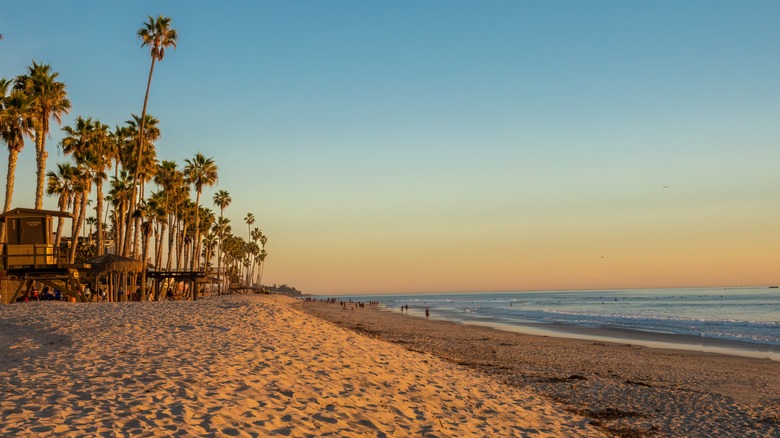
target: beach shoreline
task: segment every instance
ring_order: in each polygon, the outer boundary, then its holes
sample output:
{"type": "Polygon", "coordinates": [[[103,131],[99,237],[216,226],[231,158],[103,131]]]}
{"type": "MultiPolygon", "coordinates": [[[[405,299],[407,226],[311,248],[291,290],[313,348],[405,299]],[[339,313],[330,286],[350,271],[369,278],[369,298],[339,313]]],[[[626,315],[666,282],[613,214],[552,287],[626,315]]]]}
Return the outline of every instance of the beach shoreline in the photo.
{"type": "MultiPolygon", "coordinates": [[[[432,316],[430,318],[456,324],[476,326],[517,333],[538,336],[545,336],[588,341],[621,344],[627,343],[657,350],[678,350],[691,353],[697,352],[718,354],[758,359],[765,359],[780,362],[780,346],[733,341],[679,334],[653,332],[609,327],[585,327],[561,324],[539,323],[530,322],[522,323],[483,323],[476,321],[460,322],[432,316]]],[[[382,312],[401,313],[397,309],[381,308],[382,312]]]]}
{"type": "Polygon", "coordinates": [[[533,390],[570,411],[588,416],[607,433],[623,436],[771,436],[780,434],[780,361],[676,349],[650,348],[627,342],[608,342],[524,334],[403,314],[371,305],[362,309],[356,306],[301,300],[296,306],[313,315],[373,337],[417,351],[425,352],[493,377],[511,386],[533,390]]]}

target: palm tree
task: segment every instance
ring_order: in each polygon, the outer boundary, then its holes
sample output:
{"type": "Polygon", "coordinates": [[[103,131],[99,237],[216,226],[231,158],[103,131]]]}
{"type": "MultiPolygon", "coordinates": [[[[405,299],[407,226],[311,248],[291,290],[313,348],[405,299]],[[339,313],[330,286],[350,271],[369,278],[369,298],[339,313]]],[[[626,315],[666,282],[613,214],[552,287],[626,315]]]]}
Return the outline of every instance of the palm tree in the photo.
{"type": "MultiPolygon", "coordinates": [[[[176,42],[178,35],[176,30],[170,27],[171,22],[171,18],[160,15],[156,20],[148,15],[148,21],[144,23],[143,27],[137,31],[137,36],[142,42],[141,47],[148,46],[150,49],[151,61],[141,118],[141,125],[139,130],[137,148],[136,172],[134,180],[136,184],[139,182],[139,174],[144,147],[145,125],[146,115],[150,86],[156,61],[161,61],[164,59],[165,49],[171,46],[176,47],[176,42]]],[[[135,210],[136,194],[134,185],[131,200],[130,210],[135,210]]],[[[125,235],[126,243],[130,236],[129,225],[125,235]]],[[[127,243],[123,249],[123,255],[127,254],[127,243]]]]}
{"type": "MultiPolygon", "coordinates": [[[[246,222],[247,239],[252,239],[252,224],[255,223],[255,215],[251,213],[247,213],[244,217],[244,222],[246,222]]],[[[249,268],[247,268],[246,285],[249,286],[249,268]]]]}
{"type": "Polygon", "coordinates": [[[83,215],[86,209],[89,193],[91,189],[91,178],[88,172],[89,165],[85,162],[77,162],[72,175],[72,190],[74,195],[73,204],[73,217],[71,229],[71,244],[69,256],[70,263],[74,263],[79,241],[79,236],[84,219],[83,215]]]}
{"type": "MultiPolygon", "coordinates": [[[[8,96],[7,94],[11,80],[0,79],[0,139],[7,144],[9,152],[5,200],[3,214],[11,208],[15,182],[15,171],[19,154],[24,146],[24,136],[31,136],[33,131],[29,113],[31,106],[31,99],[19,90],[13,90],[8,96]]],[[[5,222],[0,222],[0,242],[4,242],[5,232],[5,222]]]]}
{"type": "Polygon", "coordinates": [[[142,247],[141,260],[144,264],[144,268],[141,273],[140,288],[140,292],[139,301],[146,301],[146,263],[150,249],[149,240],[154,230],[154,223],[159,213],[159,207],[153,196],[149,202],[143,202],[140,209],[142,217],[142,223],[141,227],[142,235],[142,247]]]}
{"type": "MultiPolygon", "coordinates": [[[[249,212],[245,217],[244,220],[247,225],[248,229],[248,239],[252,240],[251,239],[251,225],[255,223],[255,217],[253,213],[249,212]]],[[[247,268],[246,278],[247,286],[249,286],[249,269],[247,268]]]]}
{"type": "MultiPolygon", "coordinates": [[[[232,199],[227,191],[221,190],[214,194],[213,198],[214,204],[220,208],[220,212],[219,223],[222,223],[224,210],[232,201],[232,199]]],[[[221,255],[224,233],[225,232],[219,233],[219,242],[217,260],[217,268],[218,278],[220,277],[221,263],[221,255]]],[[[222,285],[220,280],[219,290],[220,294],[222,290],[222,285]]]]}
{"type": "MultiPolygon", "coordinates": [[[[100,167],[102,142],[107,138],[107,128],[98,121],[94,121],[90,118],[84,118],[79,116],[74,123],[73,127],[67,125],[61,129],[66,134],[59,144],[64,154],[71,155],[79,170],[81,194],[79,196],[80,204],[75,220],[74,234],[71,235],[72,243],[70,255],[71,263],[75,261],[75,255],[78,244],[78,235],[81,229],[82,222],[85,216],[88,198],[91,191],[91,183],[98,173],[96,169],[100,167]],[[102,131],[104,136],[99,135],[102,131]]],[[[78,210],[74,209],[74,214],[78,210]]]]}
{"type": "Polygon", "coordinates": [[[255,282],[255,268],[259,262],[259,257],[261,248],[259,247],[258,242],[263,235],[261,230],[255,227],[250,234],[250,238],[252,243],[256,249],[253,249],[253,264],[250,278],[251,282],[255,282]]]}
{"type": "MultiPolygon", "coordinates": [[[[50,196],[57,195],[58,201],[59,211],[64,212],[70,205],[71,196],[73,189],[72,185],[73,181],[73,177],[75,170],[70,163],[62,163],[57,164],[58,172],[49,171],[47,174],[47,187],[46,194],[50,196]]],[[[55,240],[55,248],[59,248],[64,222],[61,216],[58,220],[57,234],[55,240]]]]}
{"type": "Polygon", "coordinates": [[[223,239],[223,244],[224,248],[222,250],[225,256],[225,262],[227,277],[229,279],[240,274],[242,264],[245,258],[246,242],[241,237],[231,234],[227,234],[223,239]]]}
{"type": "Polygon", "coordinates": [[[260,253],[260,249],[258,245],[255,241],[252,241],[247,243],[247,250],[248,260],[250,261],[249,265],[247,269],[246,276],[247,287],[251,287],[253,282],[254,276],[254,268],[260,253]]]}
{"type": "Polygon", "coordinates": [[[253,213],[247,213],[247,214],[244,219],[244,220],[248,227],[248,238],[251,239],[251,225],[255,223],[255,217],[253,213]]]}
{"type": "MultiPolygon", "coordinates": [[[[119,178],[120,167],[125,174],[127,170],[124,159],[126,155],[127,145],[133,141],[132,134],[127,126],[122,127],[116,126],[110,137],[110,142],[106,152],[107,157],[110,157],[114,162],[113,166],[114,172],[113,180],[118,182],[119,178]]],[[[113,234],[115,253],[120,254],[123,247],[122,243],[122,225],[115,222],[119,219],[125,216],[123,212],[118,213],[117,208],[121,202],[112,202],[112,207],[113,223],[114,227],[113,234]]],[[[111,198],[110,194],[107,198],[111,198]]]]}
{"type": "Polygon", "coordinates": [[[203,254],[202,254],[204,261],[204,270],[208,270],[211,265],[211,259],[218,240],[217,236],[214,232],[210,232],[205,235],[203,242],[203,254]]]}
{"type": "Polygon", "coordinates": [[[182,195],[177,210],[177,226],[178,230],[176,242],[177,248],[176,269],[180,270],[186,265],[186,261],[184,260],[186,252],[186,245],[188,242],[188,231],[190,231],[190,223],[194,221],[194,216],[196,216],[195,204],[189,198],[189,194],[187,190],[182,191],[182,195]]]}
{"type": "Polygon", "coordinates": [[[104,199],[103,190],[103,183],[108,178],[107,171],[111,166],[111,161],[113,154],[113,144],[108,126],[103,124],[96,120],[94,126],[91,141],[92,154],[93,158],[90,162],[92,165],[91,171],[94,182],[96,186],[96,194],[97,198],[96,207],[96,225],[98,234],[97,241],[97,249],[96,256],[102,256],[105,245],[105,236],[103,232],[104,225],[103,220],[103,203],[104,199]]]}
{"type": "Polygon", "coordinates": [[[34,131],[36,149],[37,177],[35,208],[42,209],[44,186],[44,179],[46,171],[46,161],[48,154],[45,148],[45,143],[50,131],[49,121],[52,117],[60,124],[62,115],[67,114],[71,108],[71,104],[67,97],[67,93],[64,83],[57,81],[58,73],[51,71],[50,65],[38,64],[33,60],[33,65],[28,67],[27,74],[18,76],[15,80],[15,88],[23,92],[32,99],[32,105],[30,117],[34,131]]]}
{"type": "Polygon", "coordinates": [[[113,228],[114,246],[117,254],[123,246],[122,239],[124,235],[124,226],[126,222],[124,219],[128,211],[128,207],[132,190],[132,182],[130,174],[125,168],[119,172],[118,177],[112,177],[110,183],[111,187],[108,198],[110,199],[113,207],[113,228]]]}
{"type": "Polygon", "coordinates": [[[133,114],[131,120],[126,121],[126,127],[122,134],[127,137],[120,154],[123,168],[130,170],[134,175],[133,179],[135,183],[132,189],[132,197],[129,207],[131,211],[127,218],[126,238],[121,251],[127,256],[132,252],[133,257],[137,250],[140,215],[136,213],[135,204],[138,200],[144,198],[144,183],[153,177],[157,166],[156,151],[153,143],[159,139],[161,134],[158,126],[159,120],[148,114],[141,117],[133,114]],[[143,143],[142,152],[139,157],[137,151],[138,139],[142,136],[140,135],[143,128],[143,143]],[[136,226],[132,227],[133,220],[137,221],[136,226]],[[133,240],[128,239],[131,235],[135,236],[133,240]],[[139,191],[136,192],[136,185],[139,191]],[[133,243],[131,252],[131,244],[133,243]]]}
{"type": "Polygon", "coordinates": [[[93,228],[95,228],[97,224],[97,219],[94,217],[88,217],[85,219],[85,223],[89,226],[89,230],[87,234],[87,238],[89,243],[91,244],[93,232],[93,228]]]}
{"type": "Polygon", "coordinates": [[[168,222],[167,215],[165,208],[165,195],[162,190],[161,191],[153,192],[146,202],[146,207],[153,216],[153,220],[156,225],[154,232],[154,248],[155,252],[154,261],[154,266],[159,268],[162,258],[162,239],[168,222]]]}
{"type": "Polygon", "coordinates": [[[265,248],[268,238],[259,230],[259,240],[261,245],[261,249],[259,257],[260,263],[260,271],[259,276],[258,283],[262,288],[262,278],[264,270],[264,262],[267,256],[267,252],[265,248]]]}
{"type": "Polygon", "coordinates": [[[177,163],[169,160],[164,160],[158,165],[154,180],[155,184],[162,189],[165,198],[164,207],[168,215],[168,230],[169,234],[168,245],[168,253],[166,265],[166,269],[170,271],[174,248],[174,239],[177,233],[177,219],[179,207],[185,192],[183,175],[177,168],[177,163]]]}
{"type": "MultiPolygon", "coordinates": [[[[199,210],[199,228],[198,232],[200,236],[204,236],[208,235],[210,231],[212,226],[216,220],[214,213],[211,209],[201,207],[199,210]]],[[[204,261],[203,266],[205,271],[208,265],[208,261],[204,261]]],[[[200,249],[200,243],[198,246],[198,256],[201,256],[200,249]]],[[[200,269],[200,265],[199,262],[196,266],[199,271],[200,269]]]]}
{"type": "MultiPolygon", "coordinates": [[[[197,209],[201,209],[199,202],[203,186],[212,186],[216,183],[218,174],[218,169],[214,162],[213,158],[206,158],[202,153],[197,153],[192,160],[186,159],[186,165],[184,168],[184,174],[186,179],[189,184],[193,184],[196,190],[196,199],[195,204],[197,209]]],[[[194,272],[198,267],[197,261],[200,250],[200,214],[196,214],[194,228],[195,234],[193,244],[193,254],[191,268],[194,272]]]]}

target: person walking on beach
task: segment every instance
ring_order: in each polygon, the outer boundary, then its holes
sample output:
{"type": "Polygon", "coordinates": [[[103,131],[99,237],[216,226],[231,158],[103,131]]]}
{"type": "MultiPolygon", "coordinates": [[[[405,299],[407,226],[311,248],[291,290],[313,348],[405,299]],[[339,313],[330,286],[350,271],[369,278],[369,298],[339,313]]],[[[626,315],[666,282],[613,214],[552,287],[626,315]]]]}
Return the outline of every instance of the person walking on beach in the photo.
{"type": "Polygon", "coordinates": [[[427,306],[425,312],[426,319],[429,319],[430,314],[429,309],[427,306]]]}

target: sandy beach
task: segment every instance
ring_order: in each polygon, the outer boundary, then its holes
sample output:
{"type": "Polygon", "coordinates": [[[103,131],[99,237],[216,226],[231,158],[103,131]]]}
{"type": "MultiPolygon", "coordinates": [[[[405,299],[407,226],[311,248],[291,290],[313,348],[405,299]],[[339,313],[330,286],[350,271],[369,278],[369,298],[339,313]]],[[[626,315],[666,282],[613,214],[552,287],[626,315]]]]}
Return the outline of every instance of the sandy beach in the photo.
{"type": "MultiPolygon", "coordinates": [[[[472,365],[461,365],[403,345],[346,329],[301,312],[291,298],[260,296],[228,296],[194,302],[95,303],[33,302],[0,306],[0,431],[7,436],[437,436],[602,436],[602,431],[590,424],[592,420],[528,386],[504,383],[492,375],[474,372],[472,365]]],[[[361,316],[377,315],[383,312],[364,312],[361,316]]]]}
{"type": "Polygon", "coordinates": [[[731,437],[761,437],[780,436],[780,362],[717,354],[647,348],[634,345],[528,335],[411,316],[378,309],[375,305],[358,308],[348,304],[345,311],[339,304],[301,301],[295,305],[307,312],[374,338],[401,345],[410,350],[427,353],[503,382],[508,387],[536,393],[562,410],[585,416],[605,434],[614,436],[731,437]]]}

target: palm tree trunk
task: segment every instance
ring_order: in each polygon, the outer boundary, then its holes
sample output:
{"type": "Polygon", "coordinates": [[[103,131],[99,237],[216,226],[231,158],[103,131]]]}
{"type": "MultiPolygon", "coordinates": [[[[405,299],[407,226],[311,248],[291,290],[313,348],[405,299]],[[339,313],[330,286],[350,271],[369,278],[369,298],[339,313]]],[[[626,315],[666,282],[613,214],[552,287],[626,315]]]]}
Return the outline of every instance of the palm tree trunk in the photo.
{"type": "Polygon", "coordinates": [[[180,228],[177,234],[177,240],[176,244],[177,246],[176,269],[181,270],[184,251],[184,237],[186,230],[186,222],[182,222],[179,227],[180,228]]]}
{"type": "MultiPolygon", "coordinates": [[[[57,230],[57,234],[55,240],[55,248],[59,253],[59,249],[62,236],[62,232],[64,227],[64,218],[58,218],[57,230]]],[[[65,212],[69,199],[70,195],[64,194],[66,195],[60,195],[63,197],[59,201],[59,212],[65,212]]]]}
{"type": "Polygon", "coordinates": [[[149,238],[151,234],[153,225],[151,223],[148,228],[144,230],[143,236],[142,249],[142,258],[143,268],[141,274],[140,294],[139,301],[146,301],[146,262],[148,253],[149,245],[149,238]]]}
{"type": "Polygon", "coordinates": [[[87,188],[81,195],[81,200],[79,209],[79,213],[75,220],[76,224],[75,232],[72,236],[73,242],[70,253],[70,263],[75,263],[75,257],[78,244],[78,234],[80,233],[83,221],[84,216],[87,208],[87,203],[89,191],[89,185],[87,188]]]}
{"type": "Polygon", "coordinates": [[[157,264],[157,256],[160,252],[160,248],[159,241],[156,237],[160,235],[160,229],[161,225],[158,221],[154,226],[154,237],[152,237],[154,240],[154,261],[153,265],[157,268],[158,268],[161,266],[157,264]]]}
{"type": "Polygon", "coordinates": [[[68,260],[70,260],[70,253],[72,248],[75,244],[75,240],[77,240],[76,234],[77,226],[78,221],[77,220],[78,209],[81,203],[81,199],[82,193],[77,191],[73,196],[73,203],[72,210],[73,218],[71,222],[71,247],[68,253],[68,260]]]}
{"type": "Polygon", "coordinates": [[[197,189],[196,194],[195,215],[194,234],[192,258],[191,270],[193,271],[197,270],[198,266],[198,254],[197,252],[199,248],[200,238],[199,221],[200,223],[200,211],[199,202],[201,191],[197,189]]]}
{"type": "Polygon", "coordinates": [[[167,223],[162,223],[160,226],[159,235],[157,236],[158,242],[155,265],[157,270],[162,270],[162,256],[163,242],[165,231],[167,227],[167,223]]]}
{"type": "MultiPolygon", "coordinates": [[[[222,246],[224,230],[220,228],[219,231],[219,241],[217,251],[217,276],[220,281],[219,282],[218,293],[221,294],[222,292],[222,286],[221,259],[222,246]]],[[[224,209],[220,208],[220,216],[219,220],[220,226],[221,227],[225,226],[222,222],[224,209]]]]}
{"type": "Polygon", "coordinates": [[[96,256],[102,256],[104,248],[103,221],[102,213],[103,209],[103,197],[102,188],[103,182],[102,178],[98,178],[96,182],[97,197],[96,208],[96,214],[98,234],[98,250],[96,256]]]}
{"type": "Polygon", "coordinates": [[[185,271],[190,265],[191,267],[189,258],[190,257],[191,251],[190,247],[192,246],[190,241],[185,237],[184,242],[184,259],[183,266],[185,271]]]}
{"type": "Polygon", "coordinates": [[[44,115],[40,121],[41,131],[36,131],[35,137],[36,149],[37,178],[35,206],[36,209],[42,209],[42,204],[44,191],[45,177],[46,162],[48,155],[45,149],[45,140],[48,133],[49,126],[48,119],[48,115],[44,115]]]}
{"type": "MultiPolygon", "coordinates": [[[[12,204],[12,200],[15,182],[15,173],[19,151],[17,148],[9,148],[9,154],[7,170],[7,178],[5,198],[3,213],[9,211],[12,204]]],[[[0,222],[0,242],[5,242],[5,221],[0,222]]]]}
{"type": "Polygon", "coordinates": [[[176,227],[175,218],[173,215],[169,215],[168,246],[168,250],[166,266],[166,270],[170,272],[171,268],[172,258],[174,250],[174,238],[176,230],[175,229],[176,227]]]}
{"type": "Polygon", "coordinates": [[[117,255],[120,255],[123,247],[124,237],[124,228],[125,224],[124,215],[126,212],[125,205],[123,201],[119,201],[115,209],[115,249],[114,253],[117,255]]]}
{"type": "Polygon", "coordinates": [[[134,222],[133,244],[131,250],[131,257],[135,259],[138,254],[138,249],[140,237],[141,229],[141,217],[135,217],[133,222],[134,222]]]}

